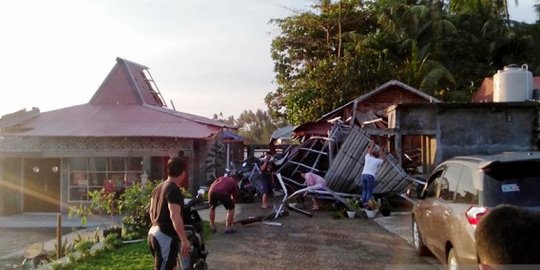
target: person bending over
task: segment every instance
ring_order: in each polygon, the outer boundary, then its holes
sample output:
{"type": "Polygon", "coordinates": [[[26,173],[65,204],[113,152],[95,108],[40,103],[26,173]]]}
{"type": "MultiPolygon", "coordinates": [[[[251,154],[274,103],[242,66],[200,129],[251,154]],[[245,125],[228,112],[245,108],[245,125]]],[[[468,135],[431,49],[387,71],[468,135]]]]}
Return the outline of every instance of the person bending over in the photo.
{"type": "Polygon", "coordinates": [[[222,176],[217,179],[212,183],[210,187],[208,196],[210,208],[209,215],[210,223],[212,232],[216,232],[215,221],[215,210],[218,205],[222,203],[227,211],[226,220],[226,226],[225,233],[234,233],[237,231],[233,228],[234,218],[235,204],[238,193],[238,181],[240,178],[238,173],[232,173],[231,176],[222,176]]]}
{"type": "MultiPolygon", "coordinates": [[[[300,173],[301,175],[305,180],[306,185],[309,186],[316,186],[321,187],[326,186],[326,180],[322,177],[316,174],[311,172],[304,171],[300,173]]],[[[312,210],[319,210],[319,205],[316,198],[312,196],[312,203],[313,201],[312,210]]],[[[304,192],[304,198],[307,194],[307,190],[305,194],[304,192]]]]}

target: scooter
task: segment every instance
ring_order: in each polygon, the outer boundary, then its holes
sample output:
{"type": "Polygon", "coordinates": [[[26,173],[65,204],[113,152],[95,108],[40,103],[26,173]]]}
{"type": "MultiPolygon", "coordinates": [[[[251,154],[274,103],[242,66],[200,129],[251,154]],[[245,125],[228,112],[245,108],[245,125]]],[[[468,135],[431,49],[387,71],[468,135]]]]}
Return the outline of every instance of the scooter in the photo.
{"type": "MultiPolygon", "coordinates": [[[[206,258],[208,254],[208,250],[207,250],[202,236],[203,226],[202,220],[198,212],[194,207],[203,201],[204,191],[202,189],[198,191],[197,196],[192,199],[184,206],[183,213],[184,227],[187,237],[191,244],[190,257],[190,269],[195,270],[206,270],[207,268],[206,258]]],[[[181,257],[179,253],[178,260],[178,266],[180,266],[181,257]]]]}

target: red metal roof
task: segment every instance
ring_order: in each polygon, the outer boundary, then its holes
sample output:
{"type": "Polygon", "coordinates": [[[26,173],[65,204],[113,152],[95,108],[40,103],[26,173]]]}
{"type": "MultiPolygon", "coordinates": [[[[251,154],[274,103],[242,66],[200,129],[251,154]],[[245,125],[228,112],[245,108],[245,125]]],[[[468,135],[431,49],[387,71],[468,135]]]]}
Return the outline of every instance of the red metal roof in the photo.
{"type": "Polygon", "coordinates": [[[21,122],[5,124],[0,120],[0,134],[24,136],[97,137],[165,137],[188,138],[208,138],[213,136],[223,128],[235,128],[220,122],[207,118],[177,111],[167,108],[158,91],[151,86],[151,77],[145,77],[146,67],[117,57],[117,63],[91,99],[89,103],[41,113],[31,117],[21,118],[21,122]]]}

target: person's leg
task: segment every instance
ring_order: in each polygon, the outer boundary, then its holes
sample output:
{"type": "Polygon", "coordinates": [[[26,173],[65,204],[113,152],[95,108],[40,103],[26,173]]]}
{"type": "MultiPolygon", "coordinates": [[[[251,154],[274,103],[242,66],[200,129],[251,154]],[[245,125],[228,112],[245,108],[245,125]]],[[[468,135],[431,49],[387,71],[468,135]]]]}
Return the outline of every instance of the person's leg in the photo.
{"type": "Polygon", "coordinates": [[[314,197],[312,197],[313,207],[312,205],[312,210],[319,210],[319,206],[316,198],[314,197]]]}
{"type": "Polygon", "coordinates": [[[367,182],[368,182],[366,178],[367,178],[366,175],[361,175],[362,181],[362,190],[361,199],[363,204],[366,204],[367,202],[367,182]]]}
{"type": "Polygon", "coordinates": [[[209,213],[209,219],[210,225],[212,232],[214,232],[216,231],[215,222],[215,210],[217,206],[218,203],[217,198],[214,193],[209,193],[209,204],[210,208],[209,213]]]}
{"type": "Polygon", "coordinates": [[[371,176],[367,177],[366,195],[366,202],[372,199],[374,189],[375,181],[374,177],[370,175],[371,176]]]}
{"type": "Polygon", "coordinates": [[[271,189],[270,186],[270,175],[266,173],[263,173],[262,178],[262,196],[261,207],[265,209],[269,208],[269,204],[268,197],[271,189]]]}
{"type": "Polygon", "coordinates": [[[234,220],[235,208],[235,204],[231,197],[226,197],[228,198],[223,198],[223,204],[226,210],[227,210],[226,221],[226,226],[225,233],[234,233],[235,231],[233,228],[234,220]]]}
{"type": "Polygon", "coordinates": [[[228,229],[232,229],[234,221],[234,212],[235,214],[234,207],[233,209],[227,210],[226,223],[226,228],[228,229]]]}

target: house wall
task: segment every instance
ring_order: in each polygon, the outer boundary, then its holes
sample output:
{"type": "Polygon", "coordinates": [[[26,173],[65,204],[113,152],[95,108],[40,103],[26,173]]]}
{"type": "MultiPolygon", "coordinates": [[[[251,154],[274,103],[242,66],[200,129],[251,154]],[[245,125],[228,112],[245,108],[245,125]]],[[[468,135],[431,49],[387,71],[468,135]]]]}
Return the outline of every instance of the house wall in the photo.
{"type": "Polygon", "coordinates": [[[444,106],[437,112],[437,146],[438,151],[436,157],[437,163],[447,159],[458,155],[481,154],[493,154],[505,151],[530,151],[536,148],[536,132],[537,110],[536,106],[514,106],[510,104],[493,104],[485,106],[444,106]]]}
{"type": "Polygon", "coordinates": [[[1,190],[5,193],[4,184],[13,183],[20,190],[14,193],[16,198],[7,201],[6,197],[0,200],[0,212],[4,212],[5,208],[16,209],[19,213],[23,207],[21,199],[23,178],[22,167],[25,159],[34,158],[57,158],[61,160],[60,173],[60,191],[62,211],[67,211],[68,203],[68,186],[70,174],[69,167],[69,159],[75,157],[143,157],[143,169],[149,173],[150,169],[150,157],[165,157],[183,151],[190,161],[189,178],[189,184],[188,189],[192,192],[196,191],[200,186],[206,184],[206,163],[207,157],[212,148],[213,142],[208,140],[199,140],[167,138],[59,138],[8,136],[3,136],[0,146],[0,179],[2,186],[1,190]],[[16,208],[11,207],[12,201],[16,201],[16,208]],[[19,161],[16,167],[14,161],[19,161]]]}
{"type": "Polygon", "coordinates": [[[451,104],[442,103],[422,104],[400,104],[390,109],[391,118],[395,118],[393,128],[395,128],[396,136],[417,134],[425,136],[433,136],[435,143],[426,146],[436,150],[434,164],[435,165],[449,158],[460,155],[487,154],[493,154],[505,151],[531,151],[538,148],[538,116],[540,104],[536,103],[520,102],[516,103],[473,103],[451,104]]]}

